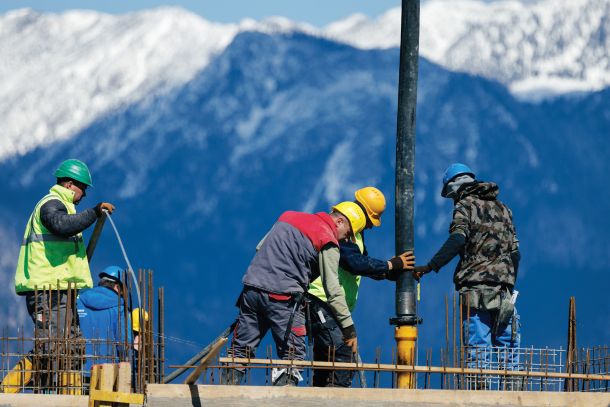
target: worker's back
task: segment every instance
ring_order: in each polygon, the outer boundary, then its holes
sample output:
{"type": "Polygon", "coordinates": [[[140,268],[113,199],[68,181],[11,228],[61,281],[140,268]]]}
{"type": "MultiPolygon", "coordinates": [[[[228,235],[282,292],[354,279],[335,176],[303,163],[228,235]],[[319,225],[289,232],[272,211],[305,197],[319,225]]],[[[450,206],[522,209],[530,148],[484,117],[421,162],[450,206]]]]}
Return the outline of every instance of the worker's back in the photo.
{"type": "Polygon", "coordinates": [[[466,238],[466,244],[454,276],[454,281],[458,287],[465,285],[480,283],[506,285],[512,287],[515,283],[515,269],[512,263],[511,253],[519,248],[512,219],[512,214],[509,208],[496,198],[499,190],[497,185],[493,183],[480,182],[468,187],[463,191],[459,200],[456,204],[453,220],[450,229],[450,233],[463,233],[466,238]]]}
{"type": "MultiPolygon", "coordinates": [[[[124,343],[125,339],[124,320],[124,308],[122,299],[111,288],[97,286],[93,288],[81,291],[77,299],[77,307],[80,323],[81,332],[87,341],[87,355],[90,356],[94,353],[99,356],[116,356],[121,348],[120,344],[124,343]],[[92,341],[93,340],[101,340],[100,342],[92,341]]],[[[127,339],[129,342],[131,337],[130,324],[128,320],[128,334],[127,339]]],[[[87,358],[86,370],[90,370],[91,364],[90,358],[87,358]]]]}

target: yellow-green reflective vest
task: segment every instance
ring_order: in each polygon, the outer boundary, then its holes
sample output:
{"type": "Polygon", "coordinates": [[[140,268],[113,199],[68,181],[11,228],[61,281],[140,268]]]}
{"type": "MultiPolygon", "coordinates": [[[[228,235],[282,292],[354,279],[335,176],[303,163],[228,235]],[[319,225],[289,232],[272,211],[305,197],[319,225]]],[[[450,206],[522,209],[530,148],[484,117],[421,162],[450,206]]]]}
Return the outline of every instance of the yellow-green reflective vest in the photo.
{"type": "MultiPolygon", "coordinates": [[[[361,276],[352,274],[339,267],[338,274],[340,284],[345,294],[346,302],[350,312],[352,312],[355,307],[358,295],[359,285],[361,280],[361,276]]],[[[319,277],[310,284],[308,292],[326,303],[327,299],[323,286],[321,278],[319,277]]],[[[364,245],[362,236],[359,232],[355,237],[356,242],[362,254],[364,251],[364,245]]]]}
{"type": "Polygon", "coordinates": [[[58,199],[66,206],[68,214],[75,214],[76,210],[73,202],[74,192],[59,185],[51,187],[50,193],[39,201],[29,219],[22,241],[15,278],[15,291],[19,293],[45,288],[64,290],[68,288],[68,282],[72,282],[72,286],[78,288],[92,287],[92,281],[82,233],[66,238],[52,234],[42,223],[40,217],[40,209],[43,204],[53,199],[58,199]]]}

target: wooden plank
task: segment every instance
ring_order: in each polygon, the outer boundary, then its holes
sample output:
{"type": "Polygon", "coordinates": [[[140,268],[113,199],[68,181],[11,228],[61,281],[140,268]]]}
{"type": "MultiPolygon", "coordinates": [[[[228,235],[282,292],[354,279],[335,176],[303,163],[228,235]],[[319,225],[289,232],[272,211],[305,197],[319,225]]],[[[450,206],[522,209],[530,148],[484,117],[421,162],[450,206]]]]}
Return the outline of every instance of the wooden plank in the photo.
{"type": "Polygon", "coordinates": [[[610,375],[592,374],[576,374],[556,372],[544,372],[497,370],[490,370],[475,368],[458,368],[426,366],[397,365],[391,364],[362,363],[330,362],[299,360],[256,359],[221,357],[218,362],[226,364],[247,364],[256,367],[255,365],[270,366],[268,365],[281,366],[308,367],[325,369],[360,370],[382,371],[395,372],[399,371],[421,373],[467,374],[495,375],[525,377],[562,378],[567,378],[593,380],[610,380],[610,375]]]}
{"type": "Polygon", "coordinates": [[[140,405],[144,404],[144,395],[135,393],[121,393],[109,391],[101,390],[91,390],[90,396],[98,402],[100,401],[105,402],[136,404],[140,405]]]}
{"type": "MultiPolygon", "coordinates": [[[[120,393],[127,394],[131,393],[131,367],[130,363],[126,362],[121,362],[118,367],[117,388],[117,392],[120,393]]],[[[121,403],[116,406],[119,407],[128,407],[128,405],[121,403]]]]}
{"type": "MultiPolygon", "coordinates": [[[[116,368],[114,364],[109,364],[107,363],[102,365],[99,382],[99,391],[111,392],[113,391],[116,377],[116,368]]],[[[104,403],[105,400],[101,400],[92,396],[90,390],[90,397],[94,398],[97,402],[95,407],[112,407],[111,403],[104,403]]]]}
{"type": "MultiPolygon", "coordinates": [[[[99,388],[99,377],[101,366],[99,365],[93,365],[91,369],[90,390],[90,392],[99,388]]],[[[95,407],[95,401],[90,395],[89,398],[88,407],[95,407]]]]}
{"type": "Polygon", "coordinates": [[[131,393],[131,364],[127,362],[120,362],[118,370],[117,387],[117,391],[121,393],[131,393]]]}
{"type": "Polygon", "coordinates": [[[198,379],[203,371],[218,354],[223,347],[228,341],[227,337],[221,339],[215,343],[210,351],[200,362],[198,366],[186,379],[184,383],[191,385],[195,383],[198,379]]]}

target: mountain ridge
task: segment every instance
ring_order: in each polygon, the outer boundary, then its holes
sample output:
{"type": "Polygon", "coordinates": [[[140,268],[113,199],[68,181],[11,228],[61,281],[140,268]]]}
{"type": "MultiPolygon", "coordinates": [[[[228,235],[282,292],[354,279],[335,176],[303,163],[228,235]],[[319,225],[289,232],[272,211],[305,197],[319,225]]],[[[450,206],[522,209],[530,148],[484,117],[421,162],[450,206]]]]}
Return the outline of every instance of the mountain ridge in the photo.
{"type": "MultiPolygon", "coordinates": [[[[399,44],[399,9],[392,9],[375,20],[354,16],[321,28],[279,17],[270,18],[259,22],[247,19],[235,24],[221,24],[208,21],[181,8],[167,7],[115,16],[91,11],[72,11],[60,14],[42,13],[24,9],[9,12],[0,16],[0,60],[0,75],[9,79],[0,86],[0,113],[5,125],[0,145],[0,160],[23,155],[37,147],[68,139],[100,117],[142,100],[177,89],[191,80],[227,47],[239,32],[254,31],[272,34],[300,33],[347,43],[364,49],[394,47],[399,44]]],[[[610,38],[606,34],[610,29],[610,0],[580,0],[576,2],[558,2],[547,0],[530,5],[511,2],[485,3],[469,0],[434,0],[422,4],[421,55],[451,71],[466,72],[499,81],[508,87],[514,95],[541,100],[579,92],[598,91],[610,83],[610,62],[606,50],[610,48],[610,38]]]]}

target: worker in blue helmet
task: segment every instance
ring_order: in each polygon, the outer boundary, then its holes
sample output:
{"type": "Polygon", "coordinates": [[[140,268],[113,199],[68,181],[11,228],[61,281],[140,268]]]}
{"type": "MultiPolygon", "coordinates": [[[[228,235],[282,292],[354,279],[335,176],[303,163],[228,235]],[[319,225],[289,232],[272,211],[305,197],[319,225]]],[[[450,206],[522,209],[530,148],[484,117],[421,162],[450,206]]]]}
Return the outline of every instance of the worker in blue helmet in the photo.
{"type": "Polygon", "coordinates": [[[131,344],[131,325],[129,313],[125,311],[125,306],[122,295],[124,269],[118,266],[108,266],[100,273],[98,285],[90,289],[82,290],[77,298],[77,308],[81,331],[87,342],[86,352],[87,358],[85,370],[90,371],[91,365],[105,362],[109,363],[125,354],[126,350],[124,345],[125,341],[131,344]],[[98,359],[92,362],[92,355],[107,357],[107,359],[98,359]],[[127,330],[125,330],[125,318],[127,318],[127,330]]]}
{"type": "MultiPolygon", "coordinates": [[[[470,167],[461,163],[454,163],[447,168],[443,177],[441,196],[453,200],[454,206],[452,223],[449,228],[450,235],[443,245],[427,264],[415,267],[414,274],[417,280],[430,271],[437,272],[455,257],[461,256],[453,277],[464,310],[463,321],[464,342],[467,346],[467,366],[473,368],[492,368],[484,363],[492,362],[487,356],[491,346],[505,349],[498,353],[506,356],[502,366],[512,370],[519,370],[518,353],[512,351],[520,346],[520,323],[515,307],[517,293],[514,289],[520,258],[519,245],[510,209],[498,199],[499,188],[495,183],[479,181],[470,167]]],[[[486,387],[486,382],[476,382],[476,388],[486,387]]],[[[512,382],[506,387],[515,389],[512,382]]]]}

